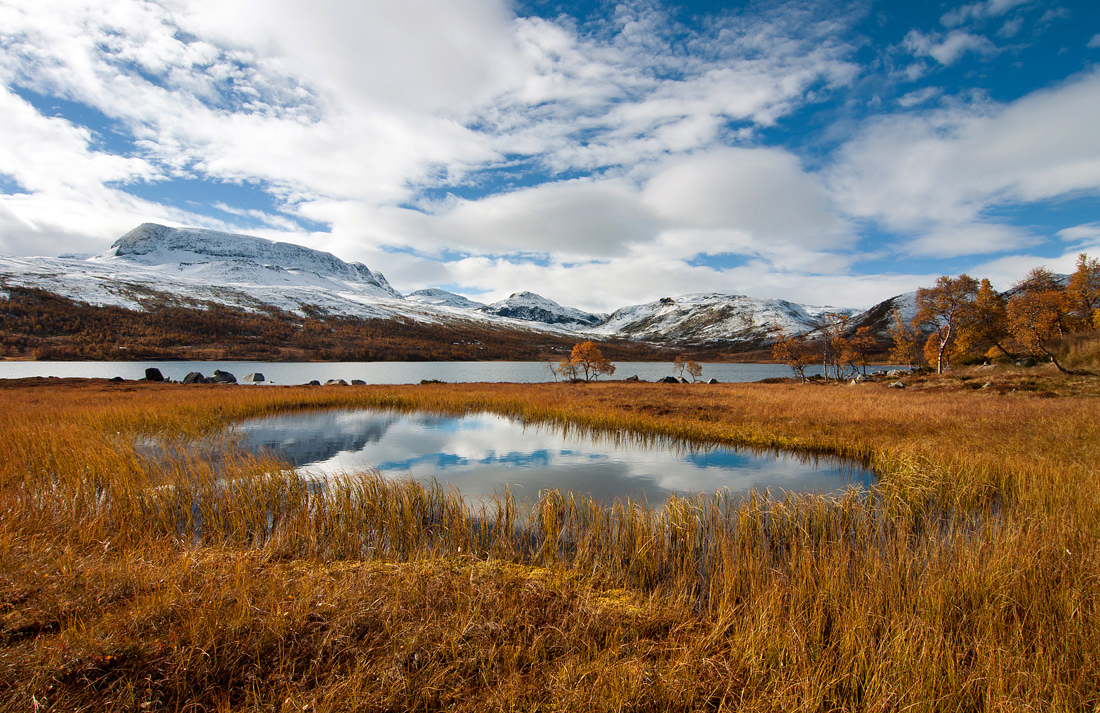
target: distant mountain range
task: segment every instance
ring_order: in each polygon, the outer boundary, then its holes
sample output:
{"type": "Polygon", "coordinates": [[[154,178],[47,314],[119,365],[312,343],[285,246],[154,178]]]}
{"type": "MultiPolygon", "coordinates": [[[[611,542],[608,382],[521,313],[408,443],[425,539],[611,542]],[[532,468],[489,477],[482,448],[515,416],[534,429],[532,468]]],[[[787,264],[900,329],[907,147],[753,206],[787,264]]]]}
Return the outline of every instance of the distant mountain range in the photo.
{"type": "Polygon", "coordinates": [[[830,312],[848,315],[854,327],[869,325],[883,336],[896,306],[907,319],[915,313],[915,293],[902,294],[865,311],[719,293],[669,296],[647,304],[623,307],[609,315],[587,313],[530,292],[521,292],[487,305],[441,289],[425,289],[402,295],[381,275],[361,263],[348,263],[329,253],[250,236],[144,223],[120,238],[105,252],[94,256],[30,257],[0,257],[0,294],[7,285],[38,288],[77,302],[142,310],[164,305],[200,307],[212,302],[254,312],[275,309],[301,314],[322,314],[369,318],[399,318],[432,324],[473,324],[595,338],[615,338],[690,345],[764,346],[779,335],[813,332],[822,325],[823,317],[830,312]]]}

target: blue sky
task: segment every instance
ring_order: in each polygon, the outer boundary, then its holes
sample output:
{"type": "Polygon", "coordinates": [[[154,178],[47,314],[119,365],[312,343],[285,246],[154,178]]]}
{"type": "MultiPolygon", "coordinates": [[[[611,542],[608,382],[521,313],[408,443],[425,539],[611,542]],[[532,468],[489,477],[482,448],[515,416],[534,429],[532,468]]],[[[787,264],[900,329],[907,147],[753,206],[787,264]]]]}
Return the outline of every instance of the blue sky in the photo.
{"type": "Polygon", "coordinates": [[[1100,256],[1100,4],[1083,1],[980,0],[975,2],[550,2],[546,0],[322,0],[0,0],[0,254],[99,253],[124,232],[145,220],[249,233],[329,251],[381,271],[401,291],[440,285],[486,302],[527,288],[569,305],[598,312],[687,292],[719,291],[857,308],[963,270],[1005,288],[1038,263],[1068,273],[1078,251],[1100,256]]]}

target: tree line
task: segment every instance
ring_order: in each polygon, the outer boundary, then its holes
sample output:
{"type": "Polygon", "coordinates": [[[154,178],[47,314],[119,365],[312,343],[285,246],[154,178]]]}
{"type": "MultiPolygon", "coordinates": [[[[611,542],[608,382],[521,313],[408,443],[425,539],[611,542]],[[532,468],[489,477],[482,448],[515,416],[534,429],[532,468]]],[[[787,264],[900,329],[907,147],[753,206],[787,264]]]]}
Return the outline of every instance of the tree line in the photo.
{"type": "MultiPolygon", "coordinates": [[[[915,317],[907,321],[898,309],[894,310],[889,331],[891,342],[888,359],[915,369],[930,366],[940,374],[962,359],[1032,356],[1048,358],[1061,373],[1075,373],[1061,362],[1053,344],[1071,335],[1100,330],[1100,261],[1081,253],[1068,280],[1044,267],[1035,268],[1004,293],[995,290],[988,279],[978,280],[966,274],[938,277],[934,286],[917,289],[915,317]]],[[[876,341],[867,326],[848,334],[845,317],[831,314],[817,334],[788,336],[778,339],[773,346],[774,359],[789,364],[798,376],[805,381],[805,368],[812,363],[823,363],[826,375],[838,378],[866,367],[876,341]]]]}

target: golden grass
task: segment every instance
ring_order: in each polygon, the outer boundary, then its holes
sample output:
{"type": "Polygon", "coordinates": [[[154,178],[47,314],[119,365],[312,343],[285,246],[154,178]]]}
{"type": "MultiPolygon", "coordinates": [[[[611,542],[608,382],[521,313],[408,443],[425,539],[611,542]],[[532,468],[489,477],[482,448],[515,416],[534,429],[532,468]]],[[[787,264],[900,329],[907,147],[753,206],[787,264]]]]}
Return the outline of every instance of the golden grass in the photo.
{"type": "Polygon", "coordinates": [[[1029,370],[995,369],[913,381],[906,391],[880,386],[576,384],[309,388],[243,388],[62,382],[10,383],[0,390],[0,707],[4,710],[902,710],[1093,710],[1100,702],[1100,404],[1095,380],[1064,379],[1029,370]],[[606,508],[568,494],[550,493],[529,506],[504,496],[473,513],[450,491],[350,474],[321,493],[274,461],[246,457],[217,442],[221,426],[235,419],[294,409],[358,406],[461,412],[487,410],[561,427],[838,454],[862,459],[877,468],[882,487],[871,496],[730,499],[719,495],[675,499],[659,511],[625,501],[606,508]],[[149,437],[174,447],[154,453],[135,444],[149,437]]]}

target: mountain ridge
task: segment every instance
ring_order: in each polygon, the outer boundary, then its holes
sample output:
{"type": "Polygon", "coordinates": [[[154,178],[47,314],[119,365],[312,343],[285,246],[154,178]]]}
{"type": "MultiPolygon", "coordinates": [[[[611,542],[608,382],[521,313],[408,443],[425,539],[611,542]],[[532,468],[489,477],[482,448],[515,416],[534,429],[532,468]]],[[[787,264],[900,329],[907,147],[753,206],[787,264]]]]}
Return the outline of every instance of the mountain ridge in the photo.
{"type": "MultiPolygon", "coordinates": [[[[119,238],[107,251],[90,257],[26,258],[0,257],[0,292],[5,283],[39,288],[79,302],[143,309],[167,296],[182,306],[215,303],[250,311],[275,308],[300,315],[325,314],[372,319],[407,319],[426,324],[475,324],[586,338],[639,340],[690,345],[725,345],[760,349],[778,336],[816,331],[829,311],[850,316],[854,325],[885,302],[866,311],[819,306],[719,292],[671,296],[643,304],[623,307],[610,314],[594,314],[563,305],[533,292],[519,292],[487,305],[435,287],[402,295],[380,274],[357,262],[349,263],[327,252],[252,236],[193,228],[176,228],[145,222],[119,238]]],[[[876,331],[883,331],[883,315],[878,315],[876,331]]]]}

